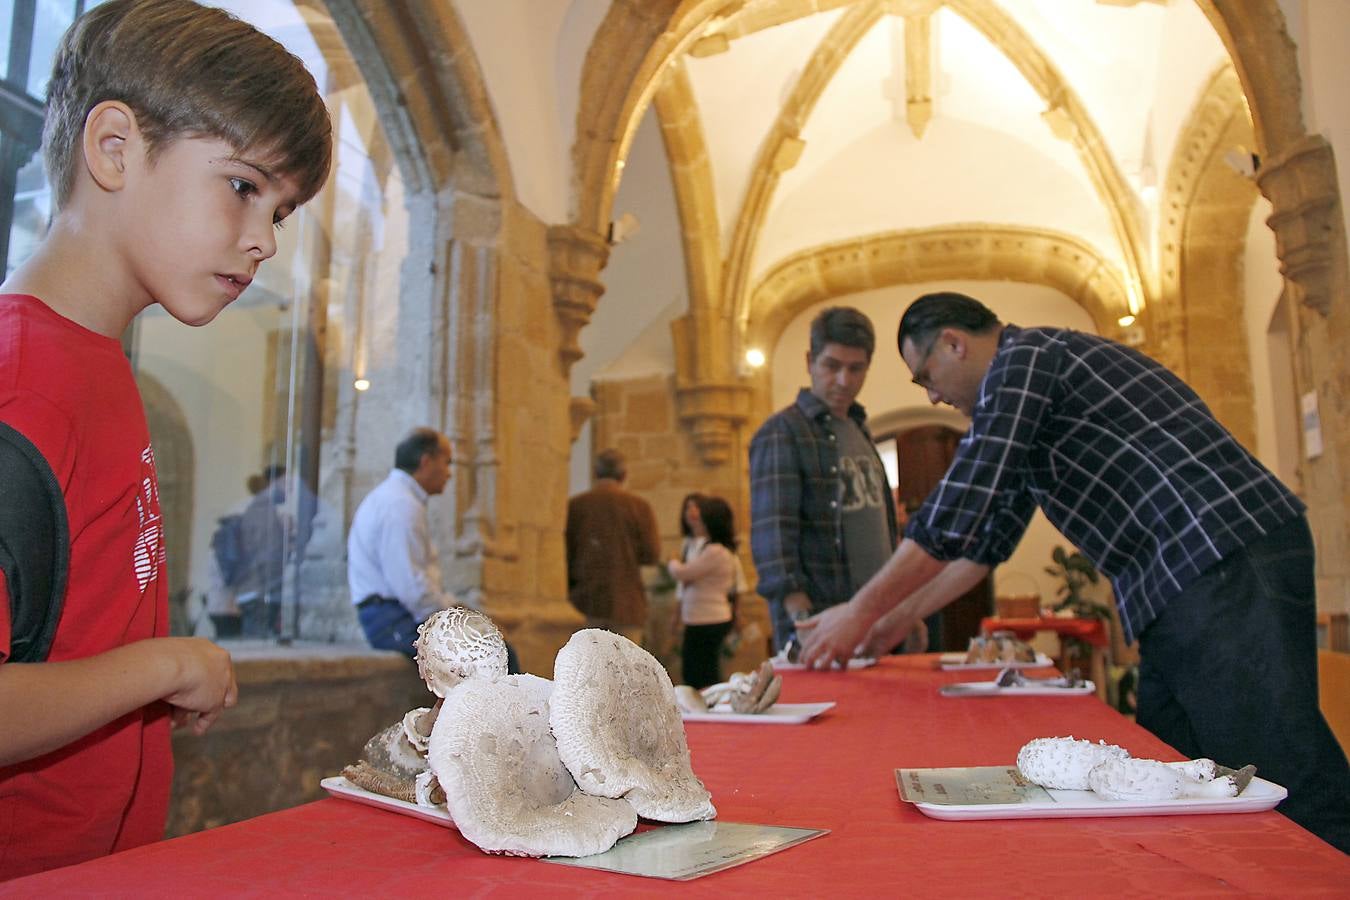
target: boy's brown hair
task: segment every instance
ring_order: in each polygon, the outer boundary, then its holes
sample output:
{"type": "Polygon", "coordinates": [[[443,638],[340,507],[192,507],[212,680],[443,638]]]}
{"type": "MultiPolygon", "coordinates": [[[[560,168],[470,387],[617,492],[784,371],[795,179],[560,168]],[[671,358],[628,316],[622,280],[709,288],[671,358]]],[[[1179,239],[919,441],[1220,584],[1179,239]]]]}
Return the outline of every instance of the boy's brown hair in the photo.
{"type": "Polygon", "coordinates": [[[326,180],[331,158],[331,122],[314,80],[301,61],[273,39],[223,10],[201,6],[191,0],[110,0],[86,12],[67,30],[58,49],[47,93],[48,104],[43,136],[44,160],[58,210],[69,200],[74,187],[84,124],[91,109],[100,102],[117,99],[133,109],[153,160],[155,153],[177,137],[205,137],[223,140],[239,152],[258,154],[270,170],[296,178],[302,203],[314,196],[326,180]]]}

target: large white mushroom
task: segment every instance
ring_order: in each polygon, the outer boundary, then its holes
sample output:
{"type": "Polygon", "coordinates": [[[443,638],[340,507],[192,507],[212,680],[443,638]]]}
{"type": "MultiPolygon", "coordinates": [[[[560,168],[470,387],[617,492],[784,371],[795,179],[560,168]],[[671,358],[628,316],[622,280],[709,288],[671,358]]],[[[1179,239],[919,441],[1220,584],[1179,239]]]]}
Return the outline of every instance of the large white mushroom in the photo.
{"type": "Polygon", "coordinates": [[[486,852],[525,856],[583,856],[603,852],[636,827],[637,814],[628,801],[591,796],[580,792],[562,761],[549,728],[550,682],[532,675],[507,675],[496,679],[468,678],[448,692],[430,739],[428,762],[445,792],[447,808],[459,832],[486,852]]]}
{"type": "Polygon", "coordinates": [[[467,678],[494,678],[507,675],[508,657],[505,641],[497,626],[484,614],[462,606],[436,612],[418,627],[418,637],[415,643],[417,665],[421,676],[435,696],[444,698],[448,691],[467,678]]]}
{"type": "Polygon", "coordinates": [[[1020,749],[1016,759],[1017,769],[1031,782],[1050,789],[1090,790],[1088,776],[1092,769],[1109,758],[1123,759],[1129,757],[1129,752],[1120,747],[1100,742],[1095,744],[1088,740],[1076,740],[1071,736],[1065,738],[1035,738],[1020,749]]]}
{"type": "Polygon", "coordinates": [[[683,723],[675,702],[672,683],[664,668],[647,652],[622,636],[596,629],[578,630],[556,656],[554,671],[554,690],[550,703],[550,722],[560,755],[581,789],[595,796],[627,799],[642,817],[665,822],[685,822],[716,817],[710,794],[692,770],[683,723]]]}

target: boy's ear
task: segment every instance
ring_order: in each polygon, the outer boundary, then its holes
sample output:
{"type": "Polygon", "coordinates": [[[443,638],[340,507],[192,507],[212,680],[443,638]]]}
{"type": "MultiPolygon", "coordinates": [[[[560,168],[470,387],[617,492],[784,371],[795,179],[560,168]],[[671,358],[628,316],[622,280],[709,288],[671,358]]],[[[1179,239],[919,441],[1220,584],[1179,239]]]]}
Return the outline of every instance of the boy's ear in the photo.
{"type": "Polygon", "coordinates": [[[87,115],[83,133],[82,150],[87,170],[94,181],[105,191],[118,191],[125,185],[128,165],[132,152],[139,152],[141,139],[134,112],[122,101],[109,100],[98,103],[87,115]]]}

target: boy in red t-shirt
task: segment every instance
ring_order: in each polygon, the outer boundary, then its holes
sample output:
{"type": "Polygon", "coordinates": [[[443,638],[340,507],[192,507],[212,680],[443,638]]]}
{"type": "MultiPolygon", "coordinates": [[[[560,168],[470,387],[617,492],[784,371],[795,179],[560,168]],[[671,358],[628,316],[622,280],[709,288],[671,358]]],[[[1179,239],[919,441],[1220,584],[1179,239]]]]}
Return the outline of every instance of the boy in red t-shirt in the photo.
{"type": "Polygon", "coordinates": [[[201,735],[237,697],[230,655],[205,639],[168,637],[166,580],[157,484],[145,417],[119,338],[137,312],[156,302],[188,325],[206,324],[246,288],[262,262],[276,253],[275,226],[321,188],[331,163],[331,122],[313,79],[295,56],[245,22],[186,0],[109,0],[78,19],[61,42],[49,87],[43,151],[55,207],[48,235],[33,256],[0,286],[0,421],[36,449],[65,498],[70,562],[60,617],[45,662],[12,661],[11,594],[0,577],[0,880],[69,864],[159,839],[163,833],[171,778],[170,719],[201,735]]]}

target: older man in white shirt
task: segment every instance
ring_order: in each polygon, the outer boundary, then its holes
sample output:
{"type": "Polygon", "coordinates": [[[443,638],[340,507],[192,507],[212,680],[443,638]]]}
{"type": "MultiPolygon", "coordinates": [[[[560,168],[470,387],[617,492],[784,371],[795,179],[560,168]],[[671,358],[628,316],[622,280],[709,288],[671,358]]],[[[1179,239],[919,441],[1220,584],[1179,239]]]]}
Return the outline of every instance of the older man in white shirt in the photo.
{"type": "MultiPolygon", "coordinates": [[[[430,497],[442,493],[450,480],[451,446],[447,437],[431,428],[417,427],[395,447],[395,468],[357,507],[348,538],[348,579],[351,598],[362,627],[373,648],[394,650],[413,657],[417,626],[436,611],[456,605],[454,597],[442,591],[440,567],[429,534],[427,503],[430,497]]],[[[520,672],[514,652],[508,645],[511,672],[520,672]]]]}

